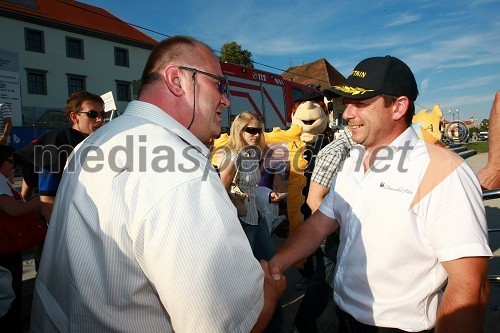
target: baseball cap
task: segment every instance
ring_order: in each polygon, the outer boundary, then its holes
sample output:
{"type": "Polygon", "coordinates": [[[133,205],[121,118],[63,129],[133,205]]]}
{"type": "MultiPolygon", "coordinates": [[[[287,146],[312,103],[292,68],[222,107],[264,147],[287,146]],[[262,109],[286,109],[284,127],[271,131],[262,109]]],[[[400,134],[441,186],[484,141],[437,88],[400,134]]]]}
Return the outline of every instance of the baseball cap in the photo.
{"type": "Polygon", "coordinates": [[[340,96],[355,99],[367,99],[382,94],[394,96],[406,96],[412,101],[416,100],[418,93],[416,81],[411,69],[402,61],[397,58],[388,55],[384,57],[373,57],[362,60],[351,73],[344,84],[338,85],[324,89],[323,94],[329,99],[340,96]]]}

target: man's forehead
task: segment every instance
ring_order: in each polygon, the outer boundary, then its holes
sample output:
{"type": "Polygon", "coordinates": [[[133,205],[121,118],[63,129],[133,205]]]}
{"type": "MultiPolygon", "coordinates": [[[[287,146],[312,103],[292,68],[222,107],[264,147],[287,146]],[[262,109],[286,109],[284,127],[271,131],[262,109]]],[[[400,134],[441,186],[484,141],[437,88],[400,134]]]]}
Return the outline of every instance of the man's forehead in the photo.
{"type": "Polygon", "coordinates": [[[104,104],[96,101],[89,100],[85,100],[81,105],[81,109],[83,110],[88,109],[98,109],[98,111],[102,111],[104,108],[104,104]]]}

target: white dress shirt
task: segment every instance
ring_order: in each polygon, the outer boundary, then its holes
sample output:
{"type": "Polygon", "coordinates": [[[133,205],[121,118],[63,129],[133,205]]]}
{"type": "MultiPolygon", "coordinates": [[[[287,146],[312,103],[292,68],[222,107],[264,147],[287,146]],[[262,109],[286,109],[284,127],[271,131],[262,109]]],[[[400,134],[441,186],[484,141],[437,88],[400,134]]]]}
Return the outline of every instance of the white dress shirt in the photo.
{"type": "Polygon", "coordinates": [[[66,168],[58,191],[41,262],[41,268],[37,277],[32,310],[31,328],[33,332],[212,332],[249,332],[254,325],[263,307],[263,271],[255,259],[232,204],[216,172],[207,160],[208,150],[199,140],[166,113],[151,104],[135,101],[130,103],[124,114],[102,127],[78,146],[66,168]]]}
{"type": "Polygon", "coordinates": [[[418,139],[413,129],[409,128],[395,140],[375,164],[365,173],[363,169],[364,150],[358,145],[353,147],[342,169],[334,180],[331,190],[320,207],[321,212],[337,220],[340,226],[340,245],[337,258],[334,297],[336,304],[359,321],[368,325],[397,328],[408,331],[419,331],[434,327],[440,292],[447,278],[446,272],[440,262],[473,256],[492,256],[487,241],[487,228],[480,187],[476,175],[464,161],[454,153],[418,139]]]}

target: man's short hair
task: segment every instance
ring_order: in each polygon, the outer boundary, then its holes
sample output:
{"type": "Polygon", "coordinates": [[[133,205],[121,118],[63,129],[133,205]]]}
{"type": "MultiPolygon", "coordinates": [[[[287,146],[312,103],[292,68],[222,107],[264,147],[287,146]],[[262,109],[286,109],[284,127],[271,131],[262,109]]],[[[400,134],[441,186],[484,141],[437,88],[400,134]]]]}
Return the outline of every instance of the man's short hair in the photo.
{"type": "MultiPolygon", "coordinates": [[[[415,113],[415,106],[414,101],[409,100],[409,105],[404,117],[407,125],[410,126],[412,123],[413,117],[415,113]]],[[[400,97],[382,94],[380,95],[383,97],[385,106],[387,107],[394,103],[394,102],[400,97]]]]}
{"type": "Polygon", "coordinates": [[[191,37],[185,36],[174,36],[165,39],[156,45],[149,56],[141,78],[141,85],[138,96],[140,96],[143,87],[158,80],[163,76],[162,71],[170,64],[177,62],[187,66],[196,66],[201,60],[199,56],[196,52],[192,52],[195,47],[203,46],[210,50],[209,46],[191,37]]]}
{"type": "Polygon", "coordinates": [[[99,96],[86,91],[74,92],[66,102],[66,106],[65,107],[66,111],[66,115],[71,122],[70,114],[74,112],[76,113],[80,111],[82,104],[86,101],[91,101],[104,104],[103,99],[99,96]]]}

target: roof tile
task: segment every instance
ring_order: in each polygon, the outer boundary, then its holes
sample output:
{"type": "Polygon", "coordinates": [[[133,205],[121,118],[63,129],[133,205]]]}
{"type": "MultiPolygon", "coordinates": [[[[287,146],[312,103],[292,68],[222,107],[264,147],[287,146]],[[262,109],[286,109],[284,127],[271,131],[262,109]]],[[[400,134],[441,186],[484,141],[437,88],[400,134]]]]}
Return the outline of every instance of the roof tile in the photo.
{"type": "Polygon", "coordinates": [[[71,0],[0,0],[0,10],[5,10],[48,20],[95,31],[116,36],[138,42],[152,45],[156,45],[157,41],[138,29],[123,21],[106,10],[101,8],[85,4],[77,1],[71,0]]]}

